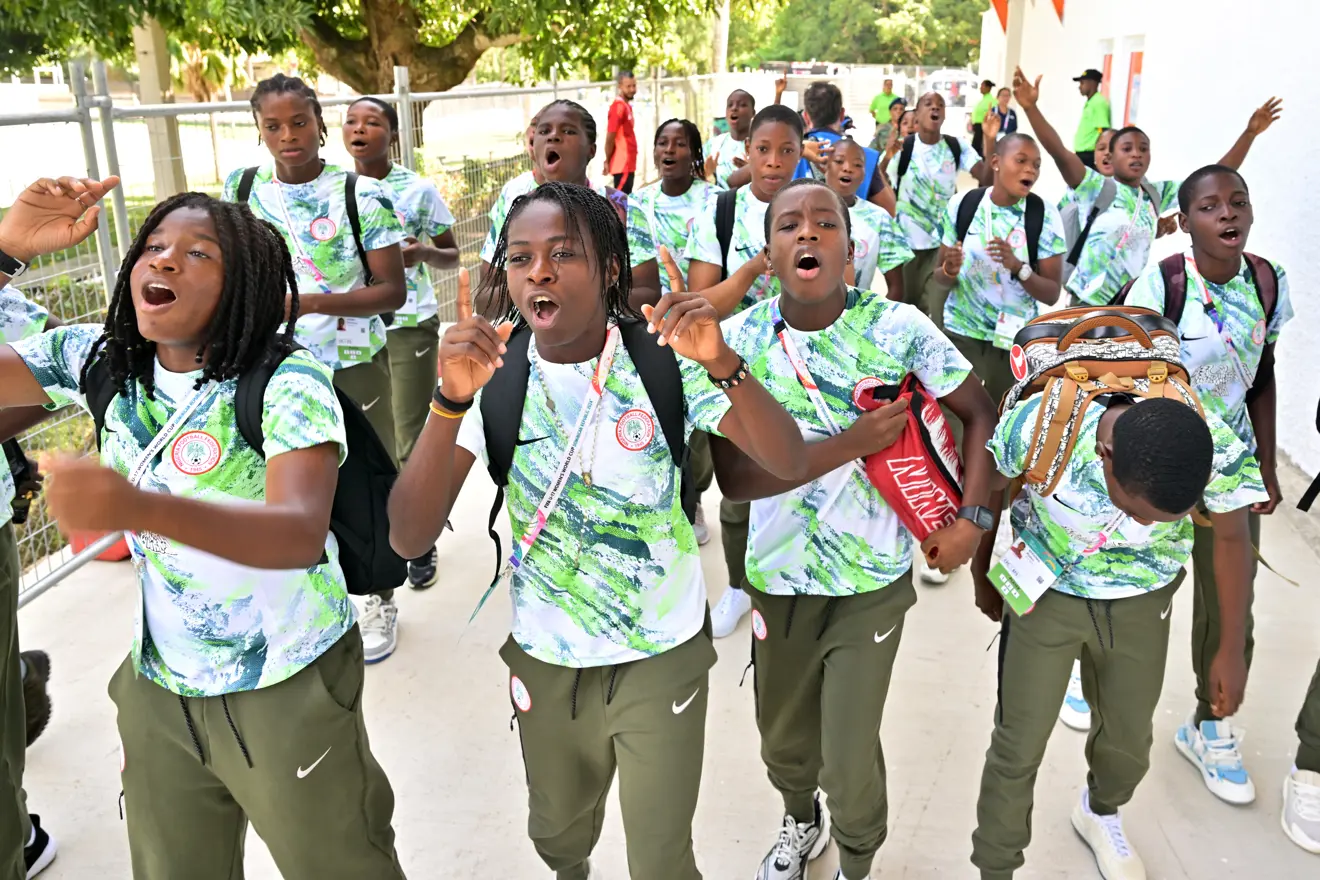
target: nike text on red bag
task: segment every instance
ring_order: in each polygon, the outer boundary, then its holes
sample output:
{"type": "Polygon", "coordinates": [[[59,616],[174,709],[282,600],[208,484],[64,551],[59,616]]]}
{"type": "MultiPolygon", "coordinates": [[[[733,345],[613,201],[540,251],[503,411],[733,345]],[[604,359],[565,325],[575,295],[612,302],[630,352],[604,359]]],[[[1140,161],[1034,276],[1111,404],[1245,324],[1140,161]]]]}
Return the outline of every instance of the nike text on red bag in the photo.
{"type": "Polygon", "coordinates": [[[885,450],[868,456],[865,461],[867,476],[904,525],[920,543],[935,532],[953,523],[961,503],[962,466],[953,436],[936,399],[910,374],[897,386],[879,386],[859,396],[858,403],[865,409],[872,410],[901,398],[908,400],[906,423],[898,440],[885,450]]]}

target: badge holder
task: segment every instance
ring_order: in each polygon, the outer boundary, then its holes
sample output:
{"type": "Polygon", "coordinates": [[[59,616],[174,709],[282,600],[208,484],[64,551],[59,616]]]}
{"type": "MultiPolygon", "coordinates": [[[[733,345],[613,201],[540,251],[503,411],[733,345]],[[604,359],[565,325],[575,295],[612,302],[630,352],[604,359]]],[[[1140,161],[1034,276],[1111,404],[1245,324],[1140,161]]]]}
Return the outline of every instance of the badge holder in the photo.
{"type": "Polygon", "coordinates": [[[1020,617],[1030,612],[1039,598],[1062,576],[1063,568],[1036,538],[1024,531],[1014,541],[999,562],[991,568],[988,574],[990,581],[1012,610],[1020,617]]]}
{"type": "Polygon", "coordinates": [[[992,343],[996,349],[1007,350],[1012,349],[1016,335],[1027,323],[1027,317],[1009,310],[1005,310],[998,313],[994,335],[992,343]]]}
{"type": "Polygon", "coordinates": [[[342,363],[357,364],[369,362],[372,356],[370,348],[370,319],[352,318],[340,318],[336,332],[336,346],[338,360],[342,363]]]}

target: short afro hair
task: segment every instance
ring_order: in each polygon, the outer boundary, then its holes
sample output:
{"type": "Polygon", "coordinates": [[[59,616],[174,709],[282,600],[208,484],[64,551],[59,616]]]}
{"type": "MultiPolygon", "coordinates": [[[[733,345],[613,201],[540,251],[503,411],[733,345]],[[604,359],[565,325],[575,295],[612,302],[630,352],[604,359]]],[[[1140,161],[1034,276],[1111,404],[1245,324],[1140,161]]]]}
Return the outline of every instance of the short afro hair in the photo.
{"type": "Polygon", "coordinates": [[[1214,455],[1214,445],[1210,430],[1203,417],[1193,408],[1181,402],[1164,397],[1139,402],[1120,414],[1113,426],[1112,465],[1114,478],[1126,491],[1145,500],[1158,510],[1171,515],[1185,514],[1200,501],[1210,480],[1214,455]]]}
{"type": "Polygon", "coordinates": [[[783,105],[776,104],[765,107],[756,114],[749,130],[749,137],[753,135],[761,126],[772,123],[780,123],[788,126],[795,131],[800,140],[805,132],[801,118],[798,113],[783,105]]]}
{"type": "Polygon", "coordinates": [[[1211,164],[1200,168],[1191,173],[1180,186],[1178,192],[1179,211],[1186,214],[1197,187],[1206,178],[1218,175],[1227,175],[1235,178],[1240,184],[1242,189],[1249,194],[1249,190],[1245,180],[1238,170],[1222,164],[1211,164]]]}

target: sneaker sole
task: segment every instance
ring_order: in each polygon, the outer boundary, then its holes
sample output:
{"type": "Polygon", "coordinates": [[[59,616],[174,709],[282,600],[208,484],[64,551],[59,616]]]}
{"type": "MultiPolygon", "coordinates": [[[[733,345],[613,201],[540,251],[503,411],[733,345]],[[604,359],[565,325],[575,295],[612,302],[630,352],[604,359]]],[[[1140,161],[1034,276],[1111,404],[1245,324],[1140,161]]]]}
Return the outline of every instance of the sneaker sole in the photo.
{"type": "Polygon", "coordinates": [[[372,665],[389,658],[396,651],[397,644],[390,647],[388,651],[382,654],[374,656],[364,656],[364,665],[372,665]]]}
{"type": "Polygon", "coordinates": [[[1081,813],[1080,806],[1075,806],[1070,815],[1070,821],[1075,832],[1082,840],[1092,854],[1097,869],[1101,876],[1106,880],[1115,880],[1104,869],[1097,855],[1095,848],[1088,839],[1081,826],[1081,813]]]}
{"type": "Polygon", "coordinates": [[[51,836],[47,833],[48,841],[46,846],[41,855],[37,860],[26,872],[26,878],[33,878],[43,871],[53,862],[57,854],[57,844],[55,838],[51,836]]]}
{"type": "Polygon", "coordinates": [[[438,568],[427,580],[420,582],[414,582],[410,575],[408,580],[410,588],[416,590],[422,590],[427,589],[435,585],[438,581],[438,568]]]}
{"type": "Polygon", "coordinates": [[[1295,834],[1292,828],[1287,821],[1286,806],[1288,794],[1288,781],[1285,777],[1283,786],[1284,806],[1280,814],[1280,824],[1285,835],[1297,846],[1310,853],[1320,855],[1320,841],[1313,841],[1300,833],[1300,831],[1295,834]]]}
{"type": "Polygon", "coordinates": [[[1204,769],[1202,763],[1189,744],[1181,737],[1181,727],[1175,735],[1175,747],[1199,772],[1208,791],[1223,802],[1236,806],[1244,806],[1252,803],[1256,800],[1254,790],[1249,793],[1249,797],[1234,799],[1227,797],[1212,786],[1211,779],[1204,769]]]}
{"type": "Polygon", "coordinates": [[[1060,711],[1058,718],[1061,723],[1066,727],[1072,730],[1080,732],[1089,732],[1091,727],[1090,715],[1082,716],[1078,713],[1066,709],[1060,711]],[[1079,720],[1083,718],[1086,720],[1079,720]]]}

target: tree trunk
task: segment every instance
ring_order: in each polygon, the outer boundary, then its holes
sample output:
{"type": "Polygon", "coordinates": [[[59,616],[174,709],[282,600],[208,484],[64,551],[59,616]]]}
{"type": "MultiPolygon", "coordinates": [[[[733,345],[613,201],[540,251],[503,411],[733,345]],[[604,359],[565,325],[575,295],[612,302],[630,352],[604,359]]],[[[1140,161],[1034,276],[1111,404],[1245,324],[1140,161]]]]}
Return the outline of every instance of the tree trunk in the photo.
{"type": "Polygon", "coordinates": [[[719,0],[715,30],[714,46],[713,73],[728,73],[728,52],[731,17],[731,0],[719,0]]]}

